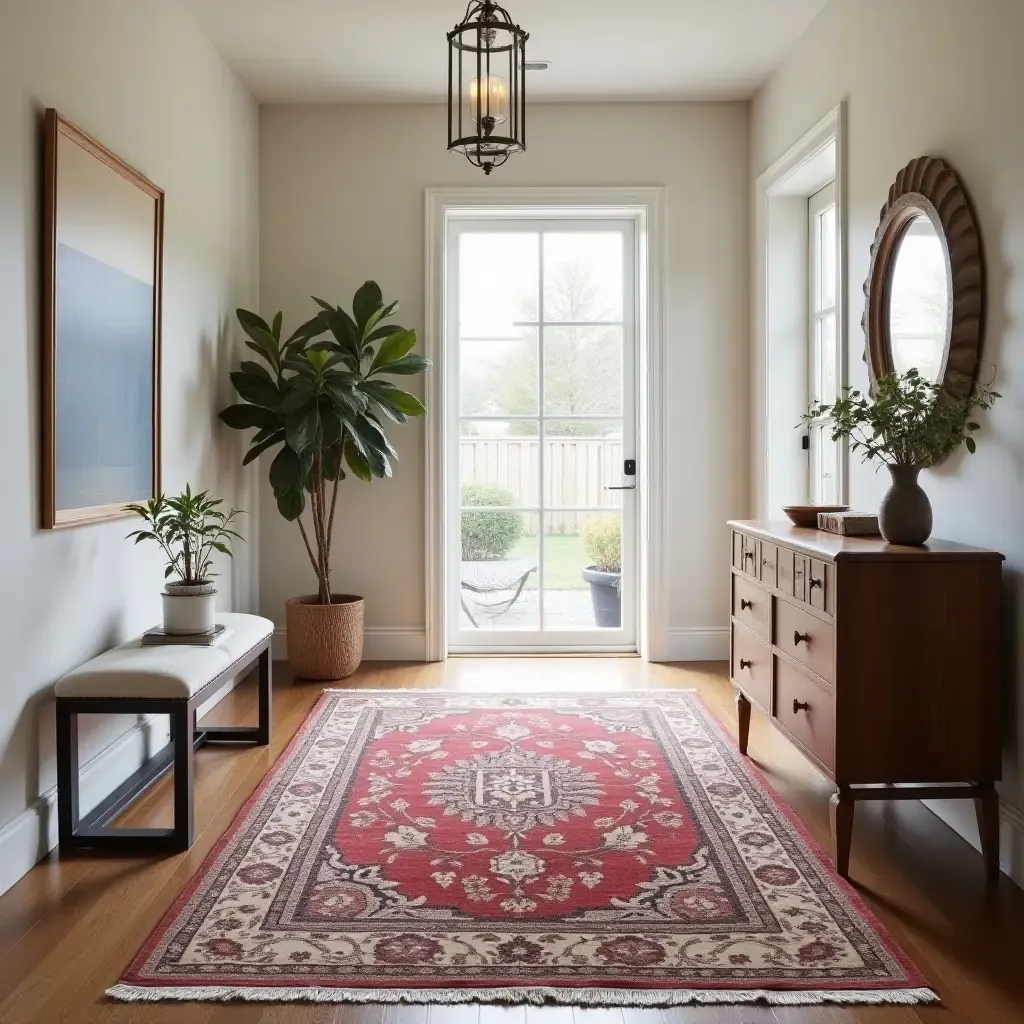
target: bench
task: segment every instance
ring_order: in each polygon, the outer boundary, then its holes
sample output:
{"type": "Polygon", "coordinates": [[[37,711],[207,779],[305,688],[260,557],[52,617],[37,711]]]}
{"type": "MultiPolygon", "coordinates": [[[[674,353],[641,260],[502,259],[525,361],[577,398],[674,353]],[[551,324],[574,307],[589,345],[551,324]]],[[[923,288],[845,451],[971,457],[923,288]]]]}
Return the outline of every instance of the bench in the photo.
{"type": "Polygon", "coordinates": [[[61,678],[55,686],[56,702],[59,848],[62,852],[86,848],[109,848],[119,851],[176,851],[189,849],[194,838],[193,753],[205,743],[250,743],[263,746],[270,742],[272,690],[270,648],[273,622],[259,616],[226,613],[216,616],[226,633],[211,647],[172,645],[143,647],[140,637],[107,651],[61,678]],[[167,714],[170,719],[170,742],[91,811],[82,816],[79,806],[78,717],[83,714],[167,714]],[[257,726],[201,726],[197,721],[197,709],[255,662],[259,662],[259,709],[257,726]],[[134,799],[173,766],[174,772],[174,816],[172,828],[113,828],[109,823],[134,799]]]}

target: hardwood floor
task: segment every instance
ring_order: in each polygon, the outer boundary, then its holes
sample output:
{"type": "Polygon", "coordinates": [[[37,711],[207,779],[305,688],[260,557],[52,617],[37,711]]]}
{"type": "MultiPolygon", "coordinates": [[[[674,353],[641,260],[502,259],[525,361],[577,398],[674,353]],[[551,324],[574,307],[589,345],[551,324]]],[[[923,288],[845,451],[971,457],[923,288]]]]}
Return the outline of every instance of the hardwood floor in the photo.
{"type": "MultiPolygon", "coordinates": [[[[119,1004],[106,1000],[103,990],[113,983],[296,731],[323,688],[319,684],[290,682],[285,665],[275,666],[274,740],[269,748],[202,749],[196,759],[196,843],[187,854],[145,859],[83,854],[63,859],[52,853],[0,899],[0,1023],[79,1021],[85,1024],[443,1024],[939,1024],[1011,1024],[1024,1021],[1024,893],[1004,876],[986,889],[980,856],[919,803],[858,804],[851,862],[852,879],[871,906],[941,994],[944,1005],[923,1007],[687,1007],[657,1010],[460,1006],[329,1006],[253,1004],[119,1004]]],[[[696,687],[734,734],[734,703],[723,665],[663,666],[628,658],[556,659],[452,659],[443,664],[365,665],[345,686],[373,688],[444,688],[471,691],[600,690],[696,687]]],[[[754,712],[748,751],[819,840],[827,844],[829,784],[783,738],[754,712]]],[[[170,779],[164,779],[133,806],[121,821],[139,826],[168,823],[171,809],[170,779]]],[[[225,699],[209,719],[238,723],[255,719],[255,686],[248,680],[225,699]]]]}

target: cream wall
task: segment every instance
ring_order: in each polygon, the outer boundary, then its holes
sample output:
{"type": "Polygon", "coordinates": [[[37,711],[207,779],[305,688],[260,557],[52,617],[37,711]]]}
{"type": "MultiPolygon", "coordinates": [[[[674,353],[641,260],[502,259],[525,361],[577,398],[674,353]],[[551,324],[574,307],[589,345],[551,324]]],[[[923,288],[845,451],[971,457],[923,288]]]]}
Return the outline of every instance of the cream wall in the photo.
{"type": "MultiPolygon", "coordinates": [[[[948,159],[963,178],[979,216],[989,275],[988,323],[983,362],[999,366],[998,388],[1006,397],[985,420],[977,456],[958,455],[921,479],[934,505],[936,535],[1000,550],[1006,554],[1007,626],[1004,729],[1004,866],[1024,881],[1024,705],[1024,661],[1020,641],[1024,617],[1024,443],[1024,172],[1024,122],[1020,119],[1024,85],[1024,2],[1007,0],[832,0],[752,104],[751,173],[754,179],[833,106],[845,99],[848,105],[849,291],[849,380],[856,387],[866,383],[860,318],[863,310],[862,286],[869,268],[869,247],[890,182],[910,158],[927,153],[948,159]]],[[[885,489],[886,478],[855,462],[851,467],[851,499],[855,507],[873,508],[885,489]]],[[[974,843],[978,839],[972,809],[967,801],[937,806],[936,810],[974,843]]]]}
{"type": "MultiPolygon", "coordinates": [[[[424,190],[431,186],[665,186],[667,210],[667,446],[670,651],[677,657],[726,656],[728,553],[725,520],[748,509],[747,461],[748,113],[747,104],[533,105],[529,115],[529,148],[489,177],[445,149],[445,110],[435,106],[269,106],[261,110],[261,307],[266,316],[283,308],[287,327],[310,315],[310,293],[349,305],[354,288],[369,276],[378,279],[386,297],[401,300],[401,322],[422,331],[424,324],[424,190]]],[[[422,423],[394,431],[400,458],[393,481],[343,485],[333,560],[335,586],[366,596],[369,656],[424,656],[424,440],[422,423]]],[[[281,624],[284,598],[315,589],[297,529],[278,518],[265,483],[261,521],[261,608],[281,624]]]]}
{"type": "MultiPolygon", "coordinates": [[[[0,0],[0,305],[5,323],[0,338],[5,387],[0,409],[0,651],[0,892],[55,841],[53,683],[61,674],[95,654],[159,621],[162,566],[155,550],[125,542],[128,520],[43,533],[39,528],[39,351],[41,116],[45,106],[54,106],[166,190],[163,349],[163,483],[167,489],[180,489],[186,481],[214,488],[235,504],[256,511],[255,481],[240,470],[240,438],[218,428],[214,412],[227,393],[228,325],[234,306],[257,301],[257,108],[176,0],[156,0],[0,0]]],[[[159,743],[163,719],[141,730],[132,716],[89,722],[82,734],[84,800],[102,795],[140,764],[147,744],[159,743]]],[[[220,580],[221,601],[242,611],[255,607],[258,546],[255,535],[220,580]]]]}

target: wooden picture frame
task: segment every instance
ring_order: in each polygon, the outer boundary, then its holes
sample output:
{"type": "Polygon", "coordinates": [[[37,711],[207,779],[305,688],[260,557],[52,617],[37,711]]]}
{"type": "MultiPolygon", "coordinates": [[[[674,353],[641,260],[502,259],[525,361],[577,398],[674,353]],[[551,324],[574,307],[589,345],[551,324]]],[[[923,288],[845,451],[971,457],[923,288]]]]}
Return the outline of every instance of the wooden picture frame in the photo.
{"type": "Polygon", "coordinates": [[[53,529],[120,518],[127,503],[145,501],[161,493],[160,404],[164,191],[52,108],[45,113],[43,224],[42,381],[42,529],[53,529]]]}

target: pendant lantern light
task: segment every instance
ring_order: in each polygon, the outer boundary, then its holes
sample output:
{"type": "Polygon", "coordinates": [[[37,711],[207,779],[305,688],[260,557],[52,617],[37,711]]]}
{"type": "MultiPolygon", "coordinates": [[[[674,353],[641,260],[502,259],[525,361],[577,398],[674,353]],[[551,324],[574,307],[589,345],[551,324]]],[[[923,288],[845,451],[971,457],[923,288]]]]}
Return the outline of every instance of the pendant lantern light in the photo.
{"type": "Polygon", "coordinates": [[[486,0],[471,0],[462,22],[449,32],[448,149],[463,153],[469,161],[489,175],[494,168],[502,165],[511,154],[525,150],[525,45],[529,35],[515,24],[505,9],[486,0]]]}

